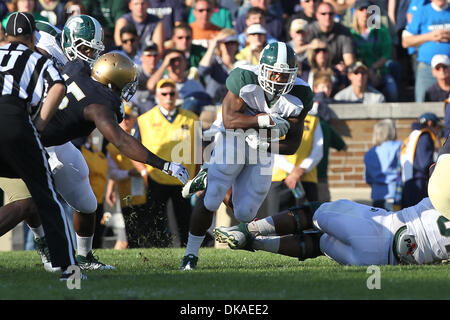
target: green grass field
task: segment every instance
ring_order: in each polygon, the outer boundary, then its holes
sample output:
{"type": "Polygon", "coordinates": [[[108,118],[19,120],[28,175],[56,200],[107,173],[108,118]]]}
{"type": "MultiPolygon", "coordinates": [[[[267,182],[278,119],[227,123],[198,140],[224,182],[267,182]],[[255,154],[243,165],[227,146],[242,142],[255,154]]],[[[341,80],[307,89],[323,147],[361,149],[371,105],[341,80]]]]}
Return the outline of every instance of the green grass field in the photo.
{"type": "Polygon", "coordinates": [[[426,266],[380,266],[380,289],[368,290],[367,281],[372,274],[367,273],[367,268],[342,266],[325,257],[307,260],[301,263],[296,259],[263,252],[234,251],[225,249],[201,248],[198,268],[193,271],[181,271],[177,269],[185,249],[176,249],[134,249],[118,251],[102,249],[95,252],[101,260],[117,267],[112,271],[87,271],[88,280],[81,281],[81,290],[69,290],[64,282],[57,281],[59,275],[45,272],[36,252],[22,251],[0,252],[0,299],[94,299],[203,300],[289,300],[306,299],[323,300],[346,299],[367,300],[390,299],[450,299],[450,264],[426,266]]]}

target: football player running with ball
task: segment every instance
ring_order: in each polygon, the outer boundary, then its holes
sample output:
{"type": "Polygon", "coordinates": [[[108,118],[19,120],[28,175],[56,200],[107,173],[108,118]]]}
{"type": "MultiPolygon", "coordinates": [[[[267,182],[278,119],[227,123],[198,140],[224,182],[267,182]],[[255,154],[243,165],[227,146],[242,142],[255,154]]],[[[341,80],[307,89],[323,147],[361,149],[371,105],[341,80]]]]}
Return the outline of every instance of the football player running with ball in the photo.
{"type": "Polygon", "coordinates": [[[314,202],[306,205],[296,207],[267,218],[231,227],[221,227],[214,230],[217,240],[228,244],[231,249],[262,250],[298,258],[300,261],[325,254],[340,264],[362,266],[367,265],[428,264],[439,263],[450,258],[450,179],[450,141],[448,137],[435,164],[430,170],[434,170],[430,178],[428,190],[429,196],[414,206],[395,212],[391,212],[346,200],[323,203],[314,202]]]}
{"type": "MultiPolygon", "coordinates": [[[[231,187],[233,191],[232,199],[235,217],[242,222],[249,222],[254,219],[269,190],[272,176],[273,153],[286,154],[294,154],[301,143],[304,118],[312,106],[313,93],[307,83],[298,78],[295,53],[291,47],[283,42],[274,42],[264,47],[258,66],[247,65],[236,67],[229,75],[226,82],[228,92],[224,99],[222,107],[222,117],[212,125],[217,129],[214,141],[215,145],[211,158],[207,163],[207,174],[208,184],[205,191],[196,202],[191,218],[187,247],[179,269],[186,270],[194,269],[197,265],[199,249],[212,222],[213,214],[219,207],[231,187]]],[[[194,186],[195,181],[189,185],[194,186]]],[[[187,193],[192,193],[192,188],[187,193]]]]}

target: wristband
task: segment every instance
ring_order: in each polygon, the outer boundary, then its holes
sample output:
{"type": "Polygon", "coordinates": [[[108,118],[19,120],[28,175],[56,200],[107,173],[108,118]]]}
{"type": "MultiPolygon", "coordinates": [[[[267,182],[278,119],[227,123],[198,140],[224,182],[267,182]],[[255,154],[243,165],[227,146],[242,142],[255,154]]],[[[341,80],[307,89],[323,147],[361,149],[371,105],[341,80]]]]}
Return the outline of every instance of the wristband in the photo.
{"type": "Polygon", "coordinates": [[[261,115],[257,117],[258,124],[260,128],[267,128],[272,126],[270,122],[271,120],[270,116],[267,114],[263,115],[261,115]]]}
{"type": "Polygon", "coordinates": [[[147,175],[147,171],[148,170],[144,169],[140,171],[140,174],[143,178],[144,177],[147,175]]]}

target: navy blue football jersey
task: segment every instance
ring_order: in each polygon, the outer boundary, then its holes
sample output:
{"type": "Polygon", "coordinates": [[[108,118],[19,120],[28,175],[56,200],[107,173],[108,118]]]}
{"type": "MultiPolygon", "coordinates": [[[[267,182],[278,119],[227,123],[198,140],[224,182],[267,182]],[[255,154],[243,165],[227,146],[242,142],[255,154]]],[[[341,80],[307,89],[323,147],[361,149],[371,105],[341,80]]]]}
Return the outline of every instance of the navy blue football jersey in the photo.
{"type": "Polygon", "coordinates": [[[41,141],[45,147],[51,146],[60,145],[77,138],[88,136],[96,127],[94,122],[84,118],[84,109],[91,104],[100,104],[108,107],[116,114],[119,124],[123,118],[123,108],[121,100],[111,89],[91,78],[91,70],[87,62],[77,59],[66,64],[62,72],[63,77],[66,81],[67,91],[65,96],[58,109],[44,130],[41,134],[41,141]]]}

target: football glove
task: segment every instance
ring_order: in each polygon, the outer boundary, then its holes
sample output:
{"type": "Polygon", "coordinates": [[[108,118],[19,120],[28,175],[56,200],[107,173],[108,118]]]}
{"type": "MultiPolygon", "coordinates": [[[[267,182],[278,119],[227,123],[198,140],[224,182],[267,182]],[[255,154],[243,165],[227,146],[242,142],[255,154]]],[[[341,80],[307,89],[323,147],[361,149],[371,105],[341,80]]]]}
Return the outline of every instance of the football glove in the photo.
{"type": "Polygon", "coordinates": [[[247,144],[253,149],[258,150],[266,150],[269,148],[270,144],[270,143],[265,140],[261,139],[257,134],[250,134],[245,137],[247,144]]]}
{"type": "Polygon", "coordinates": [[[166,162],[163,167],[162,171],[171,176],[178,178],[183,184],[183,185],[186,184],[189,179],[189,174],[187,170],[182,164],[171,162],[166,162]]]}
{"type": "Polygon", "coordinates": [[[290,123],[285,119],[280,116],[279,114],[275,113],[273,114],[265,114],[258,117],[258,124],[260,128],[266,128],[275,129],[279,130],[279,136],[281,137],[285,135],[288,131],[290,127],[290,123]],[[272,125],[270,120],[272,120],[273,124],[272,125]]]}

